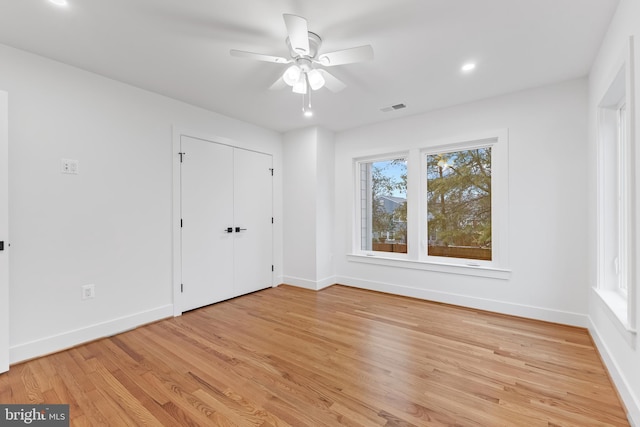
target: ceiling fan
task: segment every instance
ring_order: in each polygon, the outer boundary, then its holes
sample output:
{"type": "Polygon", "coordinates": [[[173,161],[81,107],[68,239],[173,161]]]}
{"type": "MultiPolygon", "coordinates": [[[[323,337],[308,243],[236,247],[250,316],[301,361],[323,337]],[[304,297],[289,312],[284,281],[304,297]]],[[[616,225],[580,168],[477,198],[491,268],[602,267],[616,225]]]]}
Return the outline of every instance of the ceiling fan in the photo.
{"type": "Polygon", "coordinates": [[[340,80],[322,68],[365,61],[373,59],[373,48],[369,45],[362,46],[320,54],[319,50],[322,44],[322,39],[315,33],[308,31],[307,19],[299,16],[285,13],[283,16],[288,35],[285,41],[289,49],[290,58],[274,56],[232,49],[230,52],[231,56],[248,58],[266,62],[285,64],[291,64],[284,73],[270,88],[275,89],[285,87],[285,84],[291,87],[293,92],[305,95],[315,90],[325,87],[333,92],[339,92],[347,86],[340,80]]]}

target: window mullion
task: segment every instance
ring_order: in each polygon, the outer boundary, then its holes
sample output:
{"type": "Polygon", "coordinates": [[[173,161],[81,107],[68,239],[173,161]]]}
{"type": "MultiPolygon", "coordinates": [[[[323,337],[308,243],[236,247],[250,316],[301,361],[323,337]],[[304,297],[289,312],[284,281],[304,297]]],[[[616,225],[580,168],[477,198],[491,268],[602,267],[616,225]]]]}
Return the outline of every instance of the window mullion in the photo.
{"type": "Polygon", "coordinates": [[[421,219],[421,207],[423,203],[421,179],[421,157],[419,149],[414,149],[409,151],[407,158],[408,162],[407,175],[408,173],[407,188],[407,229],[408,251],[408,258],[414,260],[419,260],[422,249],[426,243],[423,237],[426,233],[426,226],[421,219]]]}

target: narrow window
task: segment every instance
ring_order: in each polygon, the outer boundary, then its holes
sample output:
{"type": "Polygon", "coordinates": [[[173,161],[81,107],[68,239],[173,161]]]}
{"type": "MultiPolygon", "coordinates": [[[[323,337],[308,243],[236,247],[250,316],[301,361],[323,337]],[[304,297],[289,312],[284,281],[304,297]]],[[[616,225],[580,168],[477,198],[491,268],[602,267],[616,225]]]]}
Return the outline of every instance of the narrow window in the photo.
{"type": "Polygon", "coordinates": [[[427,204],[428,256],[448,257],[492,261],[492,174],[491,147],[476,148],[456,151],[426,154],[427,170],[427,204]]]}
{"type": "Polygon", "coordinates": [[[368,251],[407,253],[407,160],[402,158],[363,162],[359,163],[360,189],[360,229],[361,249],[368,251]]]}
{"type": "MultiPolygon", "coordinates": [[[[633,258],[634,243],[632,237],[635,224],[633,209],[635,202],[633,183],[634,159],[632,147],[635,133],[633,106],[632,75],[630,63],[625,63],[619,70],[598,105],[598,117],[597,156],[598,160],[597,199],[597,250],[598,258],[597,293],[615,316],[627,332],[634,332],[636,323],[635,288],[636,273],[633,258]]],[[[630,62],[633,42],[630,38],[629,57],[630,62]]]]}

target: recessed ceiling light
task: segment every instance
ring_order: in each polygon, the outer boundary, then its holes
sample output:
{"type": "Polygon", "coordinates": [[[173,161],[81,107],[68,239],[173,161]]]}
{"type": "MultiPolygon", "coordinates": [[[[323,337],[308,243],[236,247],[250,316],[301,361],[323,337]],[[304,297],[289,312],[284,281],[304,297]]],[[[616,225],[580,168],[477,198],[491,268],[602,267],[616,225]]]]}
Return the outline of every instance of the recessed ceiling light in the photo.
{"type": "Polygon", "coordinates": [[[464,72],[469,72],[475,69],[476,68],[476,64],[474,63],[467,63],[463,65],[461,69],[464,72]]]}
{"type": "Polygon", "coordinates": [[[68,4],[67,0],[48,0],[52,3],[58,6],[67,6],[68,4]]]}

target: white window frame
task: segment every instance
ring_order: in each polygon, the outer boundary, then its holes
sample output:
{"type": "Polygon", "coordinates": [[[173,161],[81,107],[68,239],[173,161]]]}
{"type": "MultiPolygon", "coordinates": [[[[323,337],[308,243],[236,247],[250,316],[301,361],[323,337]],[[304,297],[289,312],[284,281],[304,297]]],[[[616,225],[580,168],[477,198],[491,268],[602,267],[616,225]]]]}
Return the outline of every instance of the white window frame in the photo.
{"type": "Polygon", "coordinates": [[[597,257],[597,271],[595,292],[604,303],[615,325],[629,343],[633,342],[633,337],[637,334],[635,301],[636,297],[636,179],[634,172],[637,161],[634,148],[636,136],[633,60],[633,37],[629,37],[625,57],[619,64],[609,86],[598,105],[597,121],[597,235],[596,239],[597,257]],[[613,159],[612,150],[616,151],[613,159]],[[615,186],[612,192],[612,182],[615,186]]]}
{"type": "Polygon", "coordinates": [[[630,185],[631,179],[630,169],[631,165],[629,161],[631,150],[629,136],[629,119],[626,105],[626,101],[617,107],[616,112],[617,135],[616,142],[617,147],[618,187],[617,201],[618,205],[618,249],[619,257],[625,261],[619,264],[619,274],[615,289],[627,301],[628,293],[628,285],[631,279],[629,268],[632,262],[631,258],[629,257],[630,251],[629,233],[631,232],[630,225],[630,203],[631,194],[628,190],[630,185]]]}
{"type": "Polygon", "coordinates": [[[480,260],[460,258],[446,257],[428,255],[428,242],[425,243],[425,247],[420,251],[420,260],[427,262],[472,266],[493,267],[500,265],[500,258],[499,257],[502,247],[507,242],[501,242],[500,235],[500,213],[496,216],[496,210],[501,210],[500,201],[505,199],[503,194],[495,194],[496,188],[500,192],[498,181],[502,179],[499,166],[502,161],[501,159],[495,160],[493,155],[500,155],[500,151],[497,146],[499,141],[498,137],[482,140],[476,140],[434,147],[421,151],[421,171],[424,200],[421,204],[421,224],[423,228],[421,235],[428,236],[428,225],[427,221],[428,213],[428,208],[426,196],[428,190],[427,177],[427,156],[444,153],[449,153],[482,148],[490,148],[492,157],[492,169],[491,178],[492,192],[491,196],[492,224],[492,260],[480,260]],[[497,177],[494,168],[498,163],[498,175],[497,177]]]}
{"type": "Polygon", "coordinates": [[[506,280],[510,278],[508,251],[509,220],[508,216],[508,129],[501,129],[427,142],[422,146],[402,152],[393,152],[367,157],[353,158],[355,182],[355,210],[353,227],[354,233],[352,253],[348,257],[349,261],[456,274],[486,277],[506,280]],[[427,256],[428,239],[427,226],[426,157],[428,153],[459,151],[474,148],[489,146],[492,150],[492,261],[485,261],[457,258],[427,256]],[[405,255],[362,250],[360,231],[360,163],[403,157],[407,159],[407,237],[408,251],[405,255]]]}
{"type": "MultiPolygon", "coordinates": [[[[406,159],[408,166],[409,162],[409,152],[405,152],[391,153],[377,156],[354,159],[354,166],[356,177],[356,199],[355,207],[356,217],[354,229],[355,230],[354,245],[354,253],[367,256],[373,256],[384,257],[392,259],[407,259],[409,254],[368,250],[362,249],[362,244],[363,238],[362,233],[363,227],[361,222],[363,209],[362,202],[362,193],[363,191],[361,184],[361,169],[363,164],[385,161],[390,161],[396,159],[406,159]]],[[[411,228],[408,217],[407,222],[407,237],[409,238],[411,228]]],[[[407,188],[407,203],[409,203],[409,192],[407,188]]],[[[407,177],[408,186],[411,179],[407,177]]],[[[410,247],[410,242],[407,240],[407,246],[410,247]]],[[[365,192],[369,189],[364,189],[365,192]]]]}

